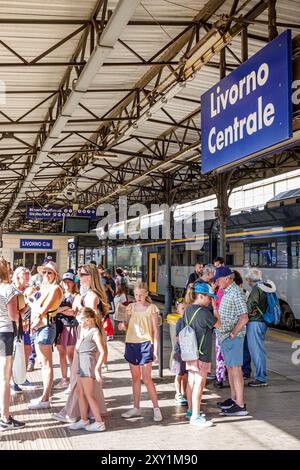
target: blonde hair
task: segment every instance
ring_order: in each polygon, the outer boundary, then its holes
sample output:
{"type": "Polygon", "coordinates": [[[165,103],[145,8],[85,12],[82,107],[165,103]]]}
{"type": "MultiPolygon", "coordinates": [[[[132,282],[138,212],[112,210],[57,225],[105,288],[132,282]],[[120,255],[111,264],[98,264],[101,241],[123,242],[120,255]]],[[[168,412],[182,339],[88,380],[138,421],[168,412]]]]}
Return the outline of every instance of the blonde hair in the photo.
{"type": "MultiPolygon", "coordinates": [[[[147,295],[148,293],[148,287],[147,283],[146,283],[142,281],[137,281],[135,285],[134,291],[139,290],[143,290],[147,292],[147,295]]],[[[145,299],[146,302],[150,304],[152,304],[152,301],[149,295],[148,294],[145,299]]]]}
{"type": "Polygon", "coordinates": [[[84,318],[85,319],[90,319],[94,320],[95,324],[99,330],[101,334],[103,333],[103,329],[102,322],[100,318],[94,311],[94,310],[88,307],[84,307],[80,309],[79,312],[78,316],[80,316],[84,318]]]}
{"type": "Polygon", "coordinates": [[[196,295],[193,288],[189,288],[186,293],[184,300],[184,301],[187,306],[194,302],[196,299],[196,295]]]}
{"type": "Polygon", "coordinates": [[[106,315],[109,310],[109,305],[108,305],[106,293],[104,288],[100,281],[99,273],[97,267],[93,264],[86,264],[81,267],[81,269],[83,269],[90,275],[91,279],[91,283],[90,288],[97,296],[101,302],[103,309],[103,314],[106,315]]]}

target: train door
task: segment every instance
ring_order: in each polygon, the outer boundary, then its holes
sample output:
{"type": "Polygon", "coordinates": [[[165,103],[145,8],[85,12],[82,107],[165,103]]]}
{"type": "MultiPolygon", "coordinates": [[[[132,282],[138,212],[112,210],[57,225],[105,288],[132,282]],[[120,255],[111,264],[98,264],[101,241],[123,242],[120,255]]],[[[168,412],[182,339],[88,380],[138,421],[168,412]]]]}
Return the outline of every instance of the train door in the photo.
{"type": "Polygon", "coordinates": [[[148,265],[149,269],[149,278],[148,276],[149,282],[149,292],[155,294],[157,293],[157,262],[158,254],[156,253],[149,253],[149,261],[148,265]]]}

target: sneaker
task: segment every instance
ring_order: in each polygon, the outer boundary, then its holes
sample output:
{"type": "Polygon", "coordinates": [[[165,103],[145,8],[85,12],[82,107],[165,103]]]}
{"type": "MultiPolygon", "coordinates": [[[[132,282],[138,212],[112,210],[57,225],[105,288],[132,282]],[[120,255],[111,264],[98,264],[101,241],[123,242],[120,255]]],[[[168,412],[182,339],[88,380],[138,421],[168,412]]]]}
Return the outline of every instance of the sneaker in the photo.
{"type": "Polygon", "coordinates": [[[229,409],[230,408],[235,405],[235,401],[230,398],[228,399],[223,402],[217,402],[217,406],[223,410],[229,409]]]}
{"type": "Polygon", "coordinates": [[[121,415],[124,418],[129,418],[141,416],[141,414],[140,409],[134,408],[131,409],[121,415]]]}
{"type": "Polygon", "coordinates": [[[34,390],[38,387],[32,383],[31,383],[27,378],[25,382],[21,384],[22,389],[30,390],[34,390]]]}
{"type": "Polygon", "coordinates": [[[190,420],[190,419],[192,415],[192,411],[189,409],[187,409],[186,413],[185,417],[186,415],[186,418],[190,420]]]}
{"type": "Polygon", "coordinates": [[[12,396],[16,395],[17,394],[23,393],[23,390],[16,384],[12,384],[10,387],[10,391],[12,396]]]}
{"type": "Polygon", "coordinates": [[[248,386],[251,387],[264,387],[268,385],[268,383],[266,382],[261,381],[256,379],[256,380],[249,382],[248,381],[248,386]]]}
{"type": "Polygon", "coordinates": [[[69,385],[69,381],[66,379],[62,378],[55,386],[54,388],[57,389],[63,389],[68,387],[69,385]]]}
{"type": "Polygon", "coordinates": [[[14,419],[13,420],[12,416],[9,416],[9,420],[7,422],[1,419],[0,420],[0,432],[11,429],[20,429],[24,427],[25,427],[25,423],[14,419]]]}
{"type": "Polygon", "coordinates": [[[176,393],[175,398],[175,402],[179,405],[185,406],[188,405],[187,398],[180,394],[177,395],[176,393]]]}
{"type": "Polygon", "coordinates": [[[52,418],[60,422],[69,423],[73,423],[77,420],[75,418],[71,418],[67,415],[64,415],[60,413],[55,413],[51,415],[52,418]]]}
{"type": "Polygon", "coordinates": [[[159,422],[163,420],[163,418],[160,408],[154,408],[153,410],[154,416],[153,414],[153,419],[155,422],[159,422]]]}
{"type": "Polygon", "coordinates": [[[104,373],[108,372],[108,366],[107,365],[103,365],[102,368],[102,372],[104,373]]]}
{"type": "Polygon", "coordinates": [[[225,416],[244,416],[248,415],[248,412],[246,408],[246,404],[245,403],[244,407],[240,407],[239,405],[235,403],[234,406],[233,406],[228,409],[223,409],[222,411],[222,415],[225,416]]]}
{"type": "Polygon", "coordinates": [[[46,409],[50,408],[50,401],[42,401],[41,398],[37,398],[39,399],[30,400],[32,401],[28,404],[28,409],[33,410],[42,409],[46,409]]]}
{"type": "Polygon", "coordinates": [[[69,428],[71,430],[76,430],[85,429],[88,424],[89,426],[89,422],[87,419],[87,421],[80,419],[80,420],[70,425],[69,428]]]}
{"type": "Polygon", "coordinates": [[[68,387],[64,392],[65,394],[69,394],[71,391],[71,386],[70,383],[68,387]]]}
{"type": "Polygon", "coordinates": [[[201,414],[195,418],[191,418],[190,421],[190,425],[193,425],[198,426],[204,428],[213,426],[213,422],[208,420],[206,420],[205,415],[201,414]]]}
{"type": "Polygon", "coordinates": [[[32,362],[28,364],[27,368],[27,372],[32,372],[34,369],[34,362],[33,364],[32,362]]]}
{"type": "Polygon", "coordinates": [[[103,422],[97,422],[95,421],[94,423],[86,425],[85,428],[86,431],[93,432],[101,432],[106,430],[105,423],[103,422]]]}

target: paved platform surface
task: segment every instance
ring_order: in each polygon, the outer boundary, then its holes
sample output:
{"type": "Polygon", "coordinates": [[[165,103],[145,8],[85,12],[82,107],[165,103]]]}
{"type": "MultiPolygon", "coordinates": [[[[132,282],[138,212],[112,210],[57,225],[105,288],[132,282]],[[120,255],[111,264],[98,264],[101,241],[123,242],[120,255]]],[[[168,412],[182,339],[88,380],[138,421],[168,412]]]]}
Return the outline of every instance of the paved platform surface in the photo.
{"type": "MultiPolygon", "coordinates": [[[[59,411],[65,404],[66,394],[54,390],[51,410],[31,411],[27,409],[27,404],[31,398],[39,396],[41,391],[26,392],[13,398],[12,412],[15,417],[26,421],[26,428],[16,431],[7,431],[0,434],[0,450],[9,449],[59,449],[72,450],[85,449],[110,450],[119,449],[168,450],[175,449],[300,449],[300,366],[291,362],[293,340],[300,340],[300,335],[291,335],[273,330],[268,334],[267,345],[270,371],[268,387],[259,389],[246,387],[246,400],[249,413],[247,417],[232,418],[220,417],[216,402],[229,396],[229,390],[226,386],[221,392],[213,387],[213,382],[209,382],[204,395],[203,410],[216,425],[210,429],[200,429],[190,426],[185,418],[185,408],[174,405],[174,393],[173,378],[168,369],[164,368],[164,377],[159,379],[157,366],[153,372],[164,419],[163,423],[155,423],[152,418],[152,410],[144,385],[142,391],[142,402],[143,416],[129,420],[122,419],[120,414],[132,406],[132,395],[130,375],[127,363],[123,360],[124,346],[123,338],[117,338],[109,344],[109,372],[104,375],[104,391],[110,415],[106,419],[107,431],[103,433],[88,433],[84,431],[70,431],[67,424],[59,423],[51,419],[51,413],[59,411]]],[[[170,348],[170,342],[168,325],[164,325],[164,360],[167,368],[170,348]]],[[[41,384],[40,370],[36,370],[28,375],[31,381],[41,384]]],[[[56,354],[55,355],[55,375],[56,381],[61,377],[56,354]]]]}

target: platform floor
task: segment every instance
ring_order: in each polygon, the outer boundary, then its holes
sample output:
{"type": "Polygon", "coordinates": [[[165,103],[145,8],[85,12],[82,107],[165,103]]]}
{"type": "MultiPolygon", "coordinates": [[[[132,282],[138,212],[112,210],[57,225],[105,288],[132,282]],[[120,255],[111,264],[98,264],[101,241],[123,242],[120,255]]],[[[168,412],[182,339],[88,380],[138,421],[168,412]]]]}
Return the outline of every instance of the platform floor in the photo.
{"type": "MultiPolygon", "coordinates": [[[[129,420],[122,419],[120,415],[131,406],[132,394],[129,369],[123,358],[124,346],[123,338],[116,337],[109,345],[109,371],[104,377],[104,391],[110,415],[106,420],[107,431],[103,433],[88,433],[84,431],[70,431],[67,424],[58,423],[51,418],[51,413],[57,412],[63,407],[66,400],[66,394],[54,390],[51,410],[29,411],[26,406],[30,399],[40,395],[40,391],[26,392],[13,398],[12,412],[15,417],[26,421],[26,428],[16,431],[7,431],[0,434],[0,450],[9,449],[63,449],[67,450],[90,449],[104,450],[125,449],[161,450],[180,449],[300,449],[300,365],[292,364],[292,341],[300,339],[300,335],[291,335],[273,330],[268,334],[267,345],[270,373],[268,387],[260,389],[245,387],[246,401],[249,412],[247,417],[232,418],[220,417],[216,402],[229,396],[229,388],[225,388],[220,392],[213,387],[213,382],[209,382],[204,395],[203,409],[209,419],[213,420],[215,426],[208,429],[197,429],[189,425],[185,417],[185,408],[174,405],[174,393],[173,378],[168,368],[164,369],[164,377],[159,379],[157,366],[154,373],[160,404],[164,418],[163,423],[155,423],[152,418],[152,412],[145,388],[142,389],[142,417],[129,420]]],[[[168,325],[164,325],[165,354],[164,360],[167,368],[170,343],[168,325]]],[[[30,380],[41,384],[40,369],[29,374],[30,380]]],[[[57,382],[60,376],[56,352],[55,357],[55,377],[57,382]]]]}

